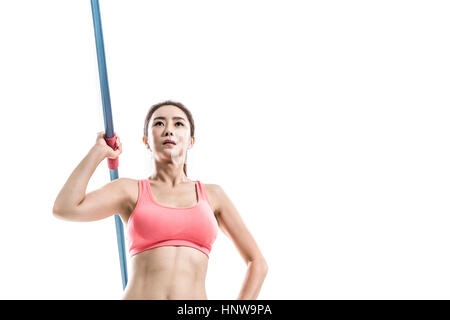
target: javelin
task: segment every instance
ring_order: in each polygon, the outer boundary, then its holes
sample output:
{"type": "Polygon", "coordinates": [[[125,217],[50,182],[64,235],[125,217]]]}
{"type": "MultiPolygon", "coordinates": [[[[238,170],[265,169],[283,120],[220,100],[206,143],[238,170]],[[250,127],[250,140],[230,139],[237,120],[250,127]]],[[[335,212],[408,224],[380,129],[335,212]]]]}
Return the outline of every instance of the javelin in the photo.
{"type": "MultiPolygon", "coordinates": [[[[97,57],[101,91],[105,132],[105,139],[107,143],[111,148],[116,149],[116,137],[113,125],[111,106],[107,74],[105,54],[99,6],[98,0],[91,0],[91,4],[94,26],[97,57]]],[[[123,225],[119,214],[114,214],[116,230],[117,240],[118,245],[123,289],[125,289],[127,284],[127,268],[125,251],[123,225]]],[[[118,157],[114,159],[108,158],[108,164],[111,182],[112,181],[118,178],[118,157]]]]}

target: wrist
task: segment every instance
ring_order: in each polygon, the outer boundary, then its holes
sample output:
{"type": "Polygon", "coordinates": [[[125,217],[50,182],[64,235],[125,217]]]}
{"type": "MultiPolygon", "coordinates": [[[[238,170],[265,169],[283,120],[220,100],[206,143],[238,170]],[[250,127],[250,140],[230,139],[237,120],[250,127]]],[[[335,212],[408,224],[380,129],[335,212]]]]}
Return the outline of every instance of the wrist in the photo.
{"type": "Polygon", "coordinates": [[[107,150],[101,146],[99,145],[95,145],[90,149],[89,153],[91,154],[100,161],[104,160],[105,157],[106,159],[107,150]]]}

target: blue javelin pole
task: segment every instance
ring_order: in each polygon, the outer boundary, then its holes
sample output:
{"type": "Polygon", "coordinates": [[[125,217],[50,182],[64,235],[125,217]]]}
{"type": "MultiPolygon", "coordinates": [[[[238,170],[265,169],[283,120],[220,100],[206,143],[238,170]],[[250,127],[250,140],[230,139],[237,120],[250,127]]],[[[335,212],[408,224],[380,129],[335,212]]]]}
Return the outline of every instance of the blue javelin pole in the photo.
{"type": "MultiPolygon", "coordinates": [[[[91,0],[91,4],[94,26],[97,57],[100,81],[102,101],[104,121],[105,131],[105,139],[108,145],[115,149],[115,142],[116,138],[113,124],[109,88],[107,74],[105,54],[99,6],[98,0],[91,0]]],[[[127,268],[125,251],[123,225],[119,214],[114,214],[116,231],[122,279],[123,289],[125,289],[127,284],[127,268]]],[[[115,159],[108,159],[108,166],[110,170],[110,179],[112,181],[118,178],[118,157],[115,159]]]]}

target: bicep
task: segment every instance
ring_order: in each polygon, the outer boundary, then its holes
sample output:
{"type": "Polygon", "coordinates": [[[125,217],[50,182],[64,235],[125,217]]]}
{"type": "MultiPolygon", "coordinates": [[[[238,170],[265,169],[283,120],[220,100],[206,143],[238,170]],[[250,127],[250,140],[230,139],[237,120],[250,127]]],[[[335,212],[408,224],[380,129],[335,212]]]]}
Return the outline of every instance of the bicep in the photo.
{"type": "Polygon", "coordinates": [[[125,203],[126,197],[126,193],[124,189],[124,179],[115,179],[102,187],[86,194],[82,201],[74,208],[66,218],[73,221],[94,221],[103,219],[113,215],[122,213],[125,203]]]}

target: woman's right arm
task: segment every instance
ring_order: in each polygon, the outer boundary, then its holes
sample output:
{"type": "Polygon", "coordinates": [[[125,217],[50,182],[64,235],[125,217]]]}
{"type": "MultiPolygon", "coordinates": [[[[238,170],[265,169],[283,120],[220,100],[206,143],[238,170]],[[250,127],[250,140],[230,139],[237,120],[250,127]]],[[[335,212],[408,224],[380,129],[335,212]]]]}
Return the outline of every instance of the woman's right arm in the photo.
{"type": "Polygon", "coordinates": [[[117,148],[115,151],[107,145],[104,139],[104,132],[99,132],[97,136],[97,142],[74,170],[59,193],[54,203],[53,210],[53,215],[64,220],[75,221],[93,221],[102,219],[121,212],[126,204],[126,193],[124,189],[124,183],[123,179],[117,179],[110,182],[101,188],[86,194],[86,189],[89,181],[96,168],[106,157],[113,158],[117,157],[122,151],[121,143],[117,140],[117,148]]]}

